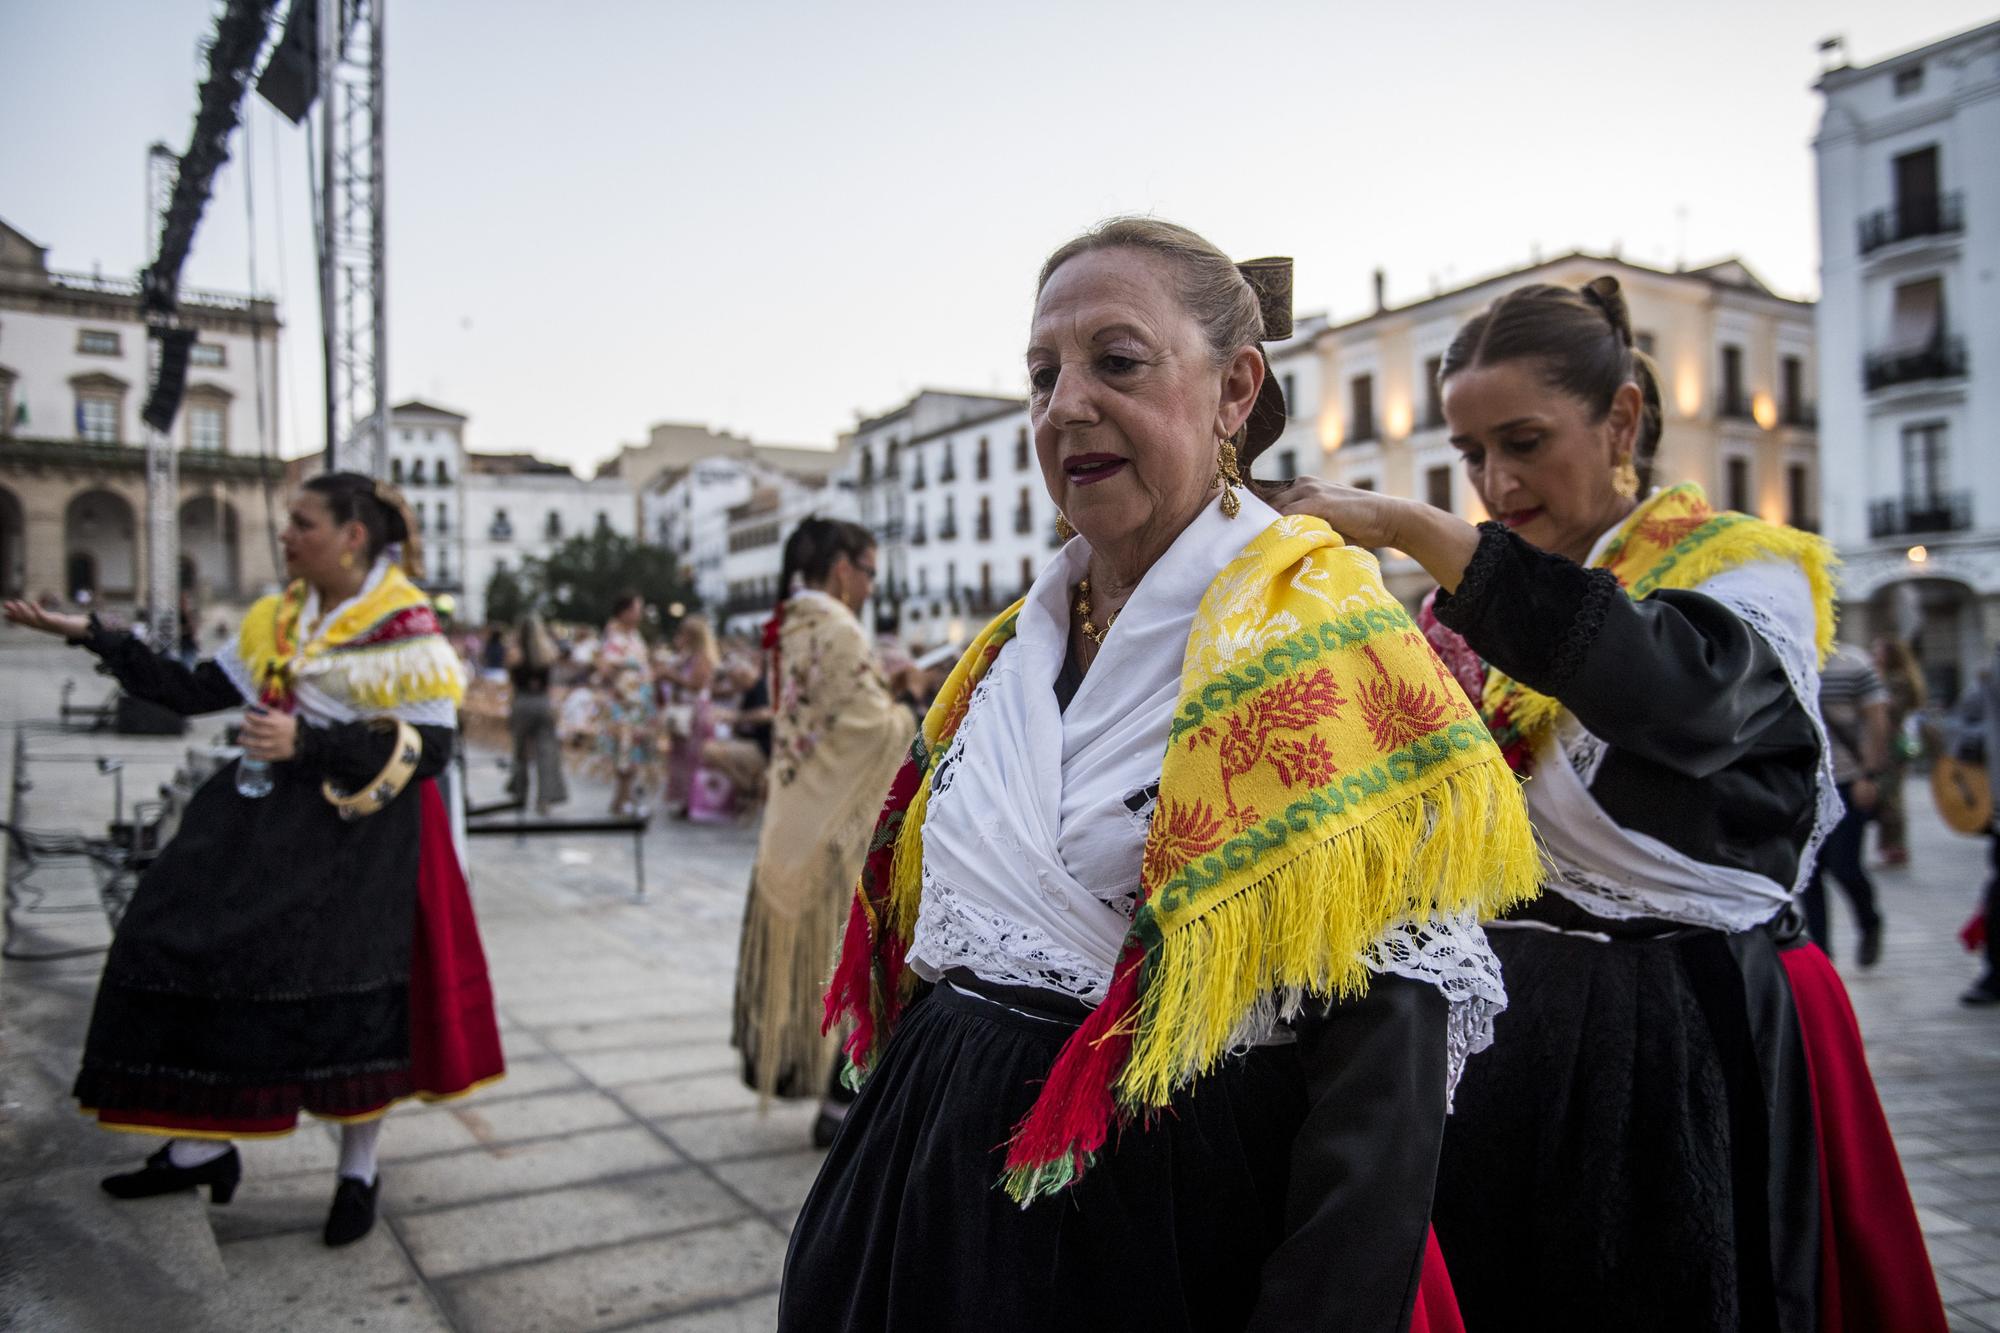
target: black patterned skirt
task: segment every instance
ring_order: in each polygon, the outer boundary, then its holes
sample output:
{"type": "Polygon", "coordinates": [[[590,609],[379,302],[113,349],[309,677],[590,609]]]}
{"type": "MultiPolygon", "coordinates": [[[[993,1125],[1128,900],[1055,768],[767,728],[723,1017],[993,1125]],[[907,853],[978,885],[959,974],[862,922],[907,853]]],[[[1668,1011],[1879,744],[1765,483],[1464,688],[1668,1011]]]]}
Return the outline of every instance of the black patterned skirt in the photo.
{"type": "Polygon", "coordinates": [[[1818,1325],[1818,1163],[1803,1050],[1776,939],[1763,929],[1733,936],[1658,922],[1608,922],[1547,897],[1528,910],[1566,928],[1614,935],[1611,941],[1530,929],[1492,930],[1510,996],[1492,1048],[1470,1059],[1446,1125],[1433,1217],[1467,1327],[1480,1333],[1620,1330],[1624,1333],[1807,1333],[1818,1325]]]}
{"type": "Polygon", "coordinates": [[[1007,1142],[1081,1015],[966,994],[946,983],[909,1010],[849,1115],[793,1228],[778,1325],[788,1333],[867,1329],[870,1333],[1091,1330],[1224,1330],[1244,1327],[1256,1299],[1261,1266],[1284,1234],[1284,1205],[1292,1145],[1306,1107],[1302,1070],[1293,1047],[1259,1047],[1198,1082],[1153,1126],[1117,1136],[1073,1190],[1022,1209],[998,1188],[1007,1142]]]}

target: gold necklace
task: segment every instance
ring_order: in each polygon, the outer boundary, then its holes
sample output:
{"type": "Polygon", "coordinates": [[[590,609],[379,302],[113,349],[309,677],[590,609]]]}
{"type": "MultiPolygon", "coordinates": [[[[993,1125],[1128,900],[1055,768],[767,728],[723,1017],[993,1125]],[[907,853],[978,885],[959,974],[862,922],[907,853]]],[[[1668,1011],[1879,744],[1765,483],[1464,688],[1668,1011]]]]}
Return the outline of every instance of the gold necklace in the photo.
{"type": "Polygon", "coordinates": [[[1094,643],[1101,646],[1106,636],[1118,617],[1119,612],[1115,611],[1108,616],[1102,629],[1097,628],[1093,622],[1089,580],[1085,578],[1079,581],[1073,606],[1073,613],[1080,618],[1082,633],[1094,643]]]}

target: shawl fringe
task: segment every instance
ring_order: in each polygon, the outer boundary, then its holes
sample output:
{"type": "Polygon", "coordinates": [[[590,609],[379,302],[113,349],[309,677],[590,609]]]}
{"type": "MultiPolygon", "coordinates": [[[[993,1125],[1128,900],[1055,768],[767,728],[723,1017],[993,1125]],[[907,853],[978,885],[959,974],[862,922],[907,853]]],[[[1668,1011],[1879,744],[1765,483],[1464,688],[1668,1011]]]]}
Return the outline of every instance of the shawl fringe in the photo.
{"type": "Polygon", "coordinates": [[[1418,800],[1405,800],[1290,859],[1270,874],[1177,927],[1169,947],[1148,950],[1144,943],[1159,928],[1143,908],[1104,1002],[1064,1048],[1044,1090],[1010,1144],[1003,1187],[1020,1204],[1067,1187],[1087,1168],[1111,1126],[1149,1117],[1168,1107],[1175,1090],[1212,1069],[1240,1043],[1265,997],[1277,994],[1279,1016],[1293,1017],[1308,997],[1348,999],[1366,992],[1370,973],[1363,960],[1370,944],[1401,916],[1474,910],[1493,914],[1534,895],[1540,883],[1540,855],[1511,770],[1497,756],[1444,777],[1418,800]]]}

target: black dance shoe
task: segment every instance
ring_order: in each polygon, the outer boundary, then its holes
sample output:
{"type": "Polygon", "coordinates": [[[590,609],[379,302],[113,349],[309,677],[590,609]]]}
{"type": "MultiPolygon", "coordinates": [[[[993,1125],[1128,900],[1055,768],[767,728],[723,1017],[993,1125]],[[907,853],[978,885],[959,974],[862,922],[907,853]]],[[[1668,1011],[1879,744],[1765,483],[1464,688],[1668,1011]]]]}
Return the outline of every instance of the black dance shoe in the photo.
{"type": "Polygon", "coordinates": [[[170,1145],[163,1147],[147,1159],[143,1170],[105,1177],[100,1184],[106,1192],[119,1199],[137,1199],[208,1186],[212,1204],[230,1203],[241,1177],[241,1159],[233,1146],[222,1155],[194,1167],[178,1167],[171,1162],[170,1145]]]}
{"type": "Polygon", "coordinates": [[[364,1237],[373,1227],[380,1180],[379,1174],[375,1182],[365,1183],[354,1177],[341,1176],[323,1231],[323,1242],[330,1247],[344,1246],[364,1237]]]}

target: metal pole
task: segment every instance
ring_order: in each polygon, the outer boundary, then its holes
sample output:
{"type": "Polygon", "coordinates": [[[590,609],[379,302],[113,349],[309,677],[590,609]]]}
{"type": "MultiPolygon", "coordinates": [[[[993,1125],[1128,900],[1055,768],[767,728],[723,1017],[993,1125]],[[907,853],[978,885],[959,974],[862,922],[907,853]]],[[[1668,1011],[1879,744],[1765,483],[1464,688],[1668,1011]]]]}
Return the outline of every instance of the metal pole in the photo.
{"type": "Polygon", "coordinates": [[[325,374],[325,471],[339,470],[339,378],[336,368],[337,283],[336,279],[337,215],[336,138],[340,92],[338,70],[344,0],[319,0],[317,15],[320,73],[321,159],[321,241],[320,256],[322,348],[325,374]]]}
{"type": "Polygon", "coordinates": [[[373,386],[375,397],[371,427],[373,435],[373,474],[379,481],[389,478],[388,419],[389,405],[386,302],[386,193],[384,108],[386,95],[383,43],[383,11],[385,0],[367,0],[371,28],[369,77],[371,85],[370,150],[372,182],[372,257],[373,386]]]}

